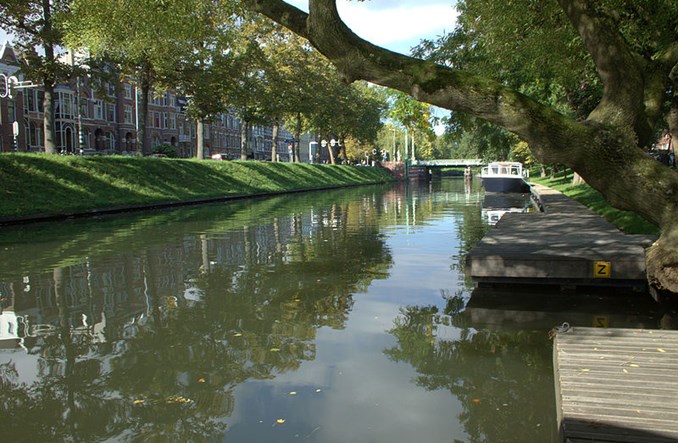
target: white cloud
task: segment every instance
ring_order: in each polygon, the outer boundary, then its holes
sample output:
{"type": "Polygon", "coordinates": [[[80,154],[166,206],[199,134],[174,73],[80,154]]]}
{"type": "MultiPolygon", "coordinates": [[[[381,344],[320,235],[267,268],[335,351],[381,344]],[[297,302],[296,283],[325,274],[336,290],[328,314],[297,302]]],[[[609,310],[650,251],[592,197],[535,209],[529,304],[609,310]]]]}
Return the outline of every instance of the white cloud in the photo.
{"type": "MultiPolygon", "coordinates": [[[[337,5],[340,15],[346,24],[359,36],[377,45],[399,52],[407,54],[411,48],[419,43],[421,39],[434,39],[447,31],[451,31],[455,25],[458,14],[454,7],[452,0],[430,0],[426,2],[396,2],[384,0],[374,0],[366,2],[344,1],[338,1],[337,5]]],[[[289,3],[304,10],[308,11],[308,0],[285,0],[289,3]]]]}
{"type": "Polygon", "coordinates": [[[448,4],[441,4],[402,6],[396,8],[377,10],[371,9],[369,3],[340,2],[338,6],[340,14],[349,27],[358,35],[374,44],[396,50],[408,52],[411,46],[418,44],[421,39],[426,38],[433,39],[454,27],[457,15],[456,10],[448,4]]]}

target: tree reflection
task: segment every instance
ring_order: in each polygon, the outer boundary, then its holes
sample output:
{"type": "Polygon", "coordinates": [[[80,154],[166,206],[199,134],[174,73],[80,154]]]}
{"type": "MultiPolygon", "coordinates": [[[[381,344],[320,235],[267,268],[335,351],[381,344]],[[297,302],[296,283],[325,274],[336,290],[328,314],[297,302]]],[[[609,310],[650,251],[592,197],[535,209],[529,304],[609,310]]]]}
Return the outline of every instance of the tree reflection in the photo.
{"type": "Polygon", "coordinates": [[[553,434],[554,420],[554,397],[542,394],[553,391],[553,380],[550,359],[551,345],[543,331],[536,331],[475,329],[469,326],[457,329],[459,321],[464,322],[463,313],[441,314],[435,306],[410,306],[401,309],[401,314],[394,322],[394,327],[389,331],[397,339],[397,345],[384,351],[393,361],[410,363],[418,373],[415,383],[428,390],[444,389],[450,391],[462,403],[463,411],[459,417],[469,436],[470,442],[535,441],[550,441],[553,434]],[[459,336],[457,339],[439,339],[438,332],[451,326],[459,336]]]}
{"type": "Polygon", "coordinates": [[[235,410],[234,388],[247,380],[270,379],[314,358],[316,332],[319,327],[343,328],[353,305],[352,294],[385,275],[392,259],[378,232],[379,211],[365,211],[361,200],[338,201],[297,216],[274,217],[269,224],[230,226],[227,231],[204,230],[198,235],[182,235],[179,241],[158,244],[156,236],[149,244],[129,243],[135,248],[113,258],[89,257],[85,266],[57,267],[48,275],[31,275],[29,292],[42,301],[27,337],[29,352],[0,365],[2,435],[15,440],[68,441],[126,440],[131,441],[211,441],[225,430],[225,419],[235,410]],[[18,360],[35,362],[37,375],[22,374],[18,360]],[[350,218],[361,218],[362,225],[349,224],[350,218]],[[93,323],[106,325],[96,331],[93,323]]]}

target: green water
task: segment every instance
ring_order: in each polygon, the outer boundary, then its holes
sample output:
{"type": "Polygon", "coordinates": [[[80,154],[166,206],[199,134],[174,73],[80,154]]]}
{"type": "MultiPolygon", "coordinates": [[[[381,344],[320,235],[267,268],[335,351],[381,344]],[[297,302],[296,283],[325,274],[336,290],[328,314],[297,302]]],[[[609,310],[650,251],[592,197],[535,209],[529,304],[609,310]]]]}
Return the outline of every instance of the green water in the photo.
{"type": "Polygon", "coordinates": [[[0,231],[0,291],[2,299],[0,330],[0,430],[7,441],[391,442],[556,442],[556,420],[549,329],[563,321],[590,326],[592,322],[651,327],[672,321],[672,312],[652,312],[644,299],[621,305],[604,298],[584,296],[563,301],[558,294],[485,293],[475,289],[465,275],[464,254],[490,229],[483,212],[483,189],[452,179],[420,186],[401,185],[318,192],[142,214],[5,228],[0,231]]]}

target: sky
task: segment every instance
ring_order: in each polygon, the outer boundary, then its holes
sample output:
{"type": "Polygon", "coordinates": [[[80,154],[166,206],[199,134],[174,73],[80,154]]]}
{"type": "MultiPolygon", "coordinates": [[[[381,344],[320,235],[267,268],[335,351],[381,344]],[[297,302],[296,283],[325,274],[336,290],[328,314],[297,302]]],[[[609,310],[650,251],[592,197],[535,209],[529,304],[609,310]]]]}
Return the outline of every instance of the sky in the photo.
{"type": "MultiPolygon", "coordinates": [[[[372,43],[403,54],[409,55],[411,49],[423,39],[435,39],[453,30],[458,14],[455,8],[456,0],[369,0],[362,2],[354,0],[336,0],[340,16],[353,32],[372,43]]],[[[308,12],[308,0],[286,0],[288,3],[308,12]]],[[[435,107],[431,107],[434,116],[441,118],[449,116],[449,111],[435,107]]],[[[434,130],[437,135],[441,135],[445,130],[445,125],[435,125],[434,130]]]]}
{"type": "MultiPolygon", "coordinates": [[[[354,0],[337,0],[340,15],[346,24],[359,36],[375,44],[400,53],[409,54],[411,48],[417,45],[423,39],[433,39],[453,30],[457,17],[457,13],[454,7],[455,0],[370,0],[362,2],[354,0]]],[[[289,3],[303,10],[308,11],[308,0],[285,0],[289,3]]]]}

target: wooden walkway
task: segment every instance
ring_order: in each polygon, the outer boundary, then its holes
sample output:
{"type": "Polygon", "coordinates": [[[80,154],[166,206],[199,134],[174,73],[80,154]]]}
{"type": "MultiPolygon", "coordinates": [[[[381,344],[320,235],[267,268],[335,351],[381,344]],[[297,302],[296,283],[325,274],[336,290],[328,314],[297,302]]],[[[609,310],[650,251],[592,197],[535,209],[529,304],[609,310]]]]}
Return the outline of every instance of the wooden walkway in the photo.
{"type": "Polygon", "coordinates": [[[644,248],[650,245],[654,239],[647,236],[626,235],[586,207],[556,191],[540,185],[532,185],[532,191],[543,211],[539,213],[507,213],[468,255],[471,276],[477,283],[531,283],[570,286],[602,285],[607,286],[645,286],[646,282],[644,248]]]}
{"type": "Polygon", "coordinates": [[[678,443],[678,331],[625,329],[605,329],[576,327],[556,334],[554,350],[554,369],[560,441],[568,443],[598,442],[653,443],[678,443]]]}

